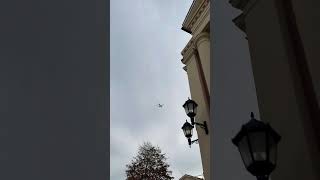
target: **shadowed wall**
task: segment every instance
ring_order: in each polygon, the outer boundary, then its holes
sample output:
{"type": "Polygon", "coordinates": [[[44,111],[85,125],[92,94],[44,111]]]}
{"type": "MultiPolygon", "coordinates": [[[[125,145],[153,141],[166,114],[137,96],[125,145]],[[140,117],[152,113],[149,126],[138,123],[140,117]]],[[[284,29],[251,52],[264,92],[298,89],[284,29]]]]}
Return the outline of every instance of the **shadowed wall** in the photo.
{"type": "Polygon", "coordinates": [[[106,15],[103,11],[107,8],[105,2],[76,0],[39,1],[35,0],[27,1],[12,0],[2,2],[0,6],[0,20],[1,24],[0,35],[0,167],[0,179],[13,180],[23,179],[44,180],[68,180],[72,179],[83,180],[93,179],[98,180],[106,179],[108,170],[106,166],[108,162],[106,151],[107,137],[107,103],[108,87],[106,45],[108,41],[106,34],[106,15]]]}

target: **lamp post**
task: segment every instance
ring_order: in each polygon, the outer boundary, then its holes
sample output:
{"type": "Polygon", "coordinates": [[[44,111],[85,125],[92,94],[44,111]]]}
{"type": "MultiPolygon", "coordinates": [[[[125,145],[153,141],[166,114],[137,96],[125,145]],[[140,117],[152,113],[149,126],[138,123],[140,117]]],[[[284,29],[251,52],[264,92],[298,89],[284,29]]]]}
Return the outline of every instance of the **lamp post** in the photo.
{"type": "Polygon", "coordinates": [[[195,122],[194,117],[195,117],[197,112],[197,108],[198,106],[196,102],[188,98],[188,100],[184,103],[183,107],[185,110],[188,117],[190,117],[191,125],[186,119],[186,121],[182,127],[184,133],[186,138],[188,139],[188,143],[191,148],[191,144],[198,141],[198,139],[192,141],[191,139],[192,135],[192,131],[194,127],[194,125],[197,125],[204,129],[206,134],[208,134],[208,128],[205,120],[203,123],[203,124],[195,122]]]}
{"type": "Polygon", "coordinates": [[[268,180],[269,176],[276,166],[277,150],[277,145],[282,137],[278,133],[273,130],[270,125],[257,120],[254,117],[254,115],[251,111],[251,120],[247,123],[243,125],[240,131],[232,140],[233,144],[237,146],[240,153],[245,166],[248,171],[252,174],[257,177],[257,180],[268,180]]]}

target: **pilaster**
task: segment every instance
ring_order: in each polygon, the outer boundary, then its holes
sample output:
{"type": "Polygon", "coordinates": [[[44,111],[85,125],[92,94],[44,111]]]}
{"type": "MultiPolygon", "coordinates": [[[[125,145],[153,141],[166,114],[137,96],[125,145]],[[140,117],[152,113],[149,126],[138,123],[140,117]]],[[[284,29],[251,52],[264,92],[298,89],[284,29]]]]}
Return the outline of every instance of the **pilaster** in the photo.
{"type": "MultiPolygon", "coordinates": [[[[210,72],[209,66],[206,66],[204,71],[204,65],[208,64],[209,58],[209,54],[201,54],[204,53],[208,53],[210,48],[208,40],[208,33],[202,33],[197,36],[192,38],[191,39],[183,50],[181,54],[183,55],[183,59],[181,61],[186,65],[183,70],[186,70],[188,77],[190,90],[192,98],[199,104],[196,122],[203,123],[203,120],[207,122],[208,127],[210,127],[210,123],[209,113],[209,106],[208,87],[204,84],[206,84],[205,72],[206,70],[208,75],[210,72]]],[[[196,126],[196,128],[199,140],[199,144],[200,148],[203,171],[205,179],[210,179],[210,135],[205,134],[204,130],[200,127],[196,126]]],[[[210,134],[210,128],[209,129],[210,134]]]]}
{"type": "Polygon", "coordinates": [[[199,54],[200,59],[200,63],[202,67],[203,73],[205,77],[206,85],[207,91],[208,89],[208,93],[210,96],[210,37],[209,33],[205,32],[202,32],[195,37],[195,45],[199,54]]]}

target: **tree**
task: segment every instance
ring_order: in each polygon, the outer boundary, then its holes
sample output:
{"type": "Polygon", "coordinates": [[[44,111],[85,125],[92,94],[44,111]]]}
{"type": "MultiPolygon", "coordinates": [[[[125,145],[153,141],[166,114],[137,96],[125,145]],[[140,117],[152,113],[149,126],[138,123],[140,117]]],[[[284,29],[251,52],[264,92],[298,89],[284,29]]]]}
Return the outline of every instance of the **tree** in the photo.
{"type": "Polygon", "coordinates": [[[136,157],[134,157],[130,164],[126,165],[127,169],[126,170],[127,180],[170,180],[175,178],[171,177],[172,171],[168,171],[169,165],[166,161],[168,159],[164,156],[166,155],[162,153],[159,147],[157,147],[153,146],[150,142],[146,142],[142,144],[144,145],[139,146],[138,153],[136,157]]]}

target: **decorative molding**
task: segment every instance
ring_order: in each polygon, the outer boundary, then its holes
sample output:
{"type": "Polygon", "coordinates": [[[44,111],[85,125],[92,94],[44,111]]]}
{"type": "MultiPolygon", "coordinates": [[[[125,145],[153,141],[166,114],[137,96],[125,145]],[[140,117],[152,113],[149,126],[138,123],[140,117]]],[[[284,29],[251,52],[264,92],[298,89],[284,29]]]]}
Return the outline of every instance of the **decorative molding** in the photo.
{"type": "Polygon", "coordinates": [[[196,8],[197,9],[199,6],[199,2],[201,1],[197,1],[193,0],[191,7],[190,7],[186,16],[183,22],[183,28],[184,26],[184,25],[189,23],[191,20],[192,13],[193,15],[196,8]]]}
{"type": "Polygon", "coordinates": [[[195,47],[191,47],[193,48],[188,49],[187,54],[185,54],[183,59],[181,60],[183,60],[182,63],[186,65],[188,65],[190,61],[194,55],[195,47]]]}
{"type": "Polygon", "coordinates": [[[204,28],[205,28],[207,24],[210,24],[210,5],[207,5],[204,10],[201,14],[200,16],[192,27],[192,29],[191,30],[193,35],[196,35],[198,31],[202,32],[205,30],[200,28],[204,28]],[[204,27],[203,26],[204,24],[204,27]]]}
{"type": "Polygon", "coordinates": [[[190,47],[195,45],[193,44],[194,38],[192,37],[187,44],[183,50],[182,49],[181,55],[184,56],[188,50],[188,49],[192,48],[190,47]]]}
{"type": "Polygon", "coordinates": [[[208,8],[209,0],[205,0],[199,9],[196,14],[192,19],[192,20],[189,26],[189,29],[192,29],[195,24],[198,20],[200,16],[201,16],[204,11],[207,6],[208,8]]]}
{"type": "Polygon", "coordinates": [[[196,46],[197,48],[201,42],[206,41],[210,41],[210,34],[206,32],[203,32],[199,34],[194,38],[194,42],[196,46]]]}
{"type": "Polygon", "coordinates": [[[181,54],[183,57],[182,62],[183,64],[187,64],[187,62],[190,58],[193,53],[194,48],[195,50],[194,38],[191,38],[187,45],[185,47],[182,51],[181,54]]]}
{"type": "Polygon", "coordinates": [[[199,18],[204,11],[207,6],[208,8],[209,2],[209,0],[194,0],[191,7],[190,8],[188,13],[182,25],[182,29],[184,29],[190,32],[192,32],[192,28],[199,18]]]}
{"type": "Polygon", "coordinates": [[[187,66],[184,66],[183,68],[187,73],[187,66]]]}

